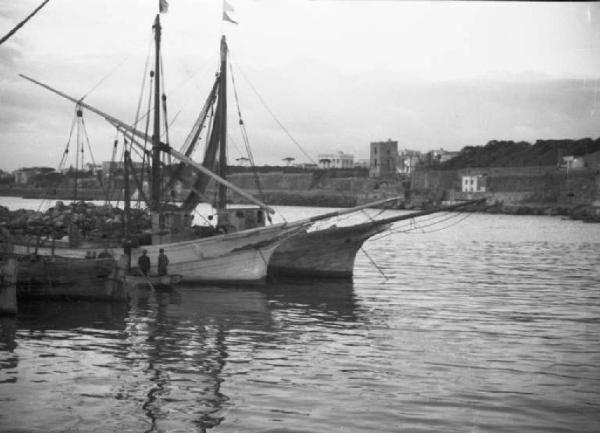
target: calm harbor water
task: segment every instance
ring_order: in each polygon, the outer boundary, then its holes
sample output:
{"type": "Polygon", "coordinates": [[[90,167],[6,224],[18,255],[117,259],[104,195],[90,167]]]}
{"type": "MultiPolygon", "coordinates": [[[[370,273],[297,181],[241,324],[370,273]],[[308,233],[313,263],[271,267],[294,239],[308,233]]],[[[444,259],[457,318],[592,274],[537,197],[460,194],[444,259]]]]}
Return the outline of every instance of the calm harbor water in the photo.
{"type": "MultiPolygon", "coordinates": [[[[17,318],[0,318],[0,432],[54,431],[275,432],[600,432],[600,226],[552,217],[471,214],[468,218],[399,224],[396,231],[367,242],[357,258],[354,283],[294,283],[278,281],[261,288],[181,287],[170,293],[141,292],[130,304],[45,301],[21,303],[17,318]]],[[[288,218],[320,213],[320,208],[280,208],[288,218]]]]}

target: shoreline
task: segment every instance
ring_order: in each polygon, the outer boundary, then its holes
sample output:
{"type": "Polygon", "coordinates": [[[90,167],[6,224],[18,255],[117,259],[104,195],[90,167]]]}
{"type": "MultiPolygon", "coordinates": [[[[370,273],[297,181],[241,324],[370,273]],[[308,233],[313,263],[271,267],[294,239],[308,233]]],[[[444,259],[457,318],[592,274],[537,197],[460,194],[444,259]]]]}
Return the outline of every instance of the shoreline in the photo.
{"type": "MultiPolygon", "coordinates": [[[[486,205],[476,211],[482,213],[510,215],[539,215],[567,217],[572,220],[580,220],[586,222],[600,222],[600,208],[591,204],[565,204],[542,202],[530,202],[525,201],[518,203],[507,203],[498,202],[486,205]]],[[[353,207],[365,202],[372,201],[373,197],[366,199],[357,195],[329,194],[325,192],[312,192],[298,191],[292,192],[272,191],[263,193],[263,200],[273,206],[299,206],[322,207],[353,207]]],[[[0,196],[15,197],[30,199],[97,201],[106,201],[106,195],[101,189],[84,189],[75,196],[72,191],[61,189],[48,190],[36,188],[0,188],[0,196]]],[[[429,208],[432,204],[426,201],[419,196],[415,196],[410,200],[395,204],[394,209],[411,210],[419,210],[429,208]]],[[[113,194],[110,200],[122,201],[122,194],[113,194]]],[[[231,204],[243,204],[243,201],[233,199],[231,204]]]]}

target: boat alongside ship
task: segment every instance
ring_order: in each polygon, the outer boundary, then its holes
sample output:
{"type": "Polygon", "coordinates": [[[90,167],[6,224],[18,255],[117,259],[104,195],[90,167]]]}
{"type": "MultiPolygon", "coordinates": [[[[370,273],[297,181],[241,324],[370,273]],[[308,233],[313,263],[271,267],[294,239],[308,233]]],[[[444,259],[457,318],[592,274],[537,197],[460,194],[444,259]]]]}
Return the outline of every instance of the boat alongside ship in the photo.
{"type": "Polygon", "coordinates": [[[17,247],[24,265],[19,278],[20,282],[47,282],[51,284],[68,284],[70,279],[83,275],[92,279],[106,278],[111,272],[121,251],[129,255],[127,264],[136,263],[143,249],[147,250],[151,263],[157,264],[159,250],[165,250],[169,257],[169,271],[181,276],[182,282],[213,284],[262,284],[270,271],[274,275],[325,277],[351,279],[356,254],[366,240],[388,228],[393,222],[413,216],[371,221],[353,226],[310,231],[310,227],[316,222],[390,201],[386,200],[296,221],[267,225],[273,209],[224,179],[227,165],[227,89],[228,51],[225,35],[220,41],[220,65],[215,84],[181,152],[161,141],[161,102],[167,101],[161,93],[161,70],[160,59],[161,25],[158,13],[153,26],[155,37],[155,66],[150,76],[153,81],[153,101],[152,107],[154,129],[151,136],[82,101],[26,76],[22,77],[76,104],[78,117],[84,108],[100,116],[118,129],[124,136],[125,206],[122,237],[112,251],[114,258],[98,258],[105,246],[99,243],[85,246],[36,246],[34,260],[27,261],[29,253],[17,247]],[[131,231],[129,176],[133,176],[138,186],[142,184],[135,176],[130,155],[134,149],[148,159],[151,170],[151,195],[146,202],[151,218],[151,242],[139,243],[131,231]],[[176,173],[171,179],[163,180],[162,159],[166,156],[173,157],[197,173],[188,196],[179,207],[170,203],[165,190],[179,179],[176,173]],[[210,179],[218,183],[218,197],[215,205],[217,221],[211,236],[200,235],[192,225],[192,213],[203,197],[210,179]],[[199,164],[190,158],[209,114],[213,113],[203,163],[199,164]],[[233,190],[258,207],[254,208],[227,208],[227,189],[233,190]],[[153,143],[150,151],[142,143],[153,143]]]}
{"type": "MultiPolygon", "coordinates": [[[[304,228],[309,223],[305,221],[277,224],[267,227],[258,227],[206,237],[194,236],[191,224],[191,212],[199,202],[197,192],[191,207],[188,200],[184,209],[173,209],[163,198],[161,175],[161,155],[171,155],[200,172],[204,183],[211,177],[220,183],[221,196],[225,195],[225,188],[230,188],[260,207],[261,219],[273,211],[269,207],[212,172],[204,166],[193,161],[187,155],[177,152],[167,144],[161,142],[160,119],[160,65],[159,58],[161,34],[160,18],[157,14],[154,25],[156,48],[154,79],[154,132],[152,136],[151,167],[151,199],[148,204],[152,215],[152,241],[150,245],[131,245],[128,249],[133,263],[145,248],[151,261],[156,264],[159,250],[164,249],[170,257],[169,271],[182,275],[183,282],[238,284],[264,283],[270,257],[280,242],[304,228]]],[[[221,43],[221,65],[218,77],[218,94],[215,121],[212,128],[211,143],[226,150],[226,95],[227,47],[224,36],[221,43]]],[[[75,98],[70,97],[43,84],[24,76],[28,80],[44,87],[76,103],[79,110],[86,108],[104,118],[123,132],[130,140],[130,146],[136,145],[145,150],[135,139],[149,140],[145,134],[75,98]]],[[[60,251],[55,248],[54,253],[60,256],[73,253],[73,249],[60,251]]],[[[130,235],[125,221],[124,240],[130,235]]],[[[130,148],[124,152],[127,167],[130,148]]],[[[126,214],[129,208],[128,202],[130,194],[126,193],[126,214]]],[[[82,256],[85,250],[76,250],[82,256]]]]}
{"type": "Polygon", "coordinates": [[[347,226],[332,226],[327,228],[310,231],[305,231],[284,241],[276,250],[269,264],[269,276],[275,278],[279,277],[302,278],[324,278],[329,279],[352,280],[356,256],[365,241],[378,234],[390,229],[395,222],[414,219],[434,213],[474,209],[486,200],[473,200],[448,206],[437,207],[433,209],[388,217],[347,226]]]}
{"type": "Polygon", "coordinates": [[[33,285],[48,285],[52,286],[61,285],[72,285],[76,283],[81,283],[103,281],[112,271],[116,262],[112,257],[91,258],[69,257],[53,255],[26,254],[18,256],[18,269],[17,278],[19,285],[25,287],[33,285]]]}

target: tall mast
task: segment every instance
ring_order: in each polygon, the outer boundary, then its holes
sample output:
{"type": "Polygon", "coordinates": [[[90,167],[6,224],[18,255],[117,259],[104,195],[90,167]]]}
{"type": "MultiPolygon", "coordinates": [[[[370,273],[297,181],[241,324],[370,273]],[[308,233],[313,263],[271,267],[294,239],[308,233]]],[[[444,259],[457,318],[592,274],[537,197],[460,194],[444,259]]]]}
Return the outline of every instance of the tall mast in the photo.
{"type": "Polygon", "coordinates": [[[154,93],[154,118],[152,142],[152,149],[151,206],[153,210],[158,210],[160,205],[160,191],[161,187],[160,180],[160,54],[161,32],[161,27],[158,13],[153,27],[155,31],[155,44],[154,93]]]}
{"type": "MultiPolygon", "coordinates": [[[[220,53],[221,57],[219,95],[219,113],[220,123],[219,127],[220,131],[220,140],[218,174],[223,178],[226,178],[227,160],[227,94],[226,90],[227,76],[227,45],[225,35],[223,35],[221,41],[221,48],[220,53]]],[[[217,209],[222,209],[226,208],[227,190],[226,185],[220,184],[218,185],[217,209]]]]}
{"type": "MultiPolygon", "coordinates": [[[[124,238],[127,238],[129,235],[130,211],[130,197],[129,178],[130,158],[130,154],[129,150],[125,150],[123,159],[124,165],[123,173],[124,177],[124,213],[123,226],[124,238]]],[[[126,142],[124,146],[127,146],[126,142]]]]}

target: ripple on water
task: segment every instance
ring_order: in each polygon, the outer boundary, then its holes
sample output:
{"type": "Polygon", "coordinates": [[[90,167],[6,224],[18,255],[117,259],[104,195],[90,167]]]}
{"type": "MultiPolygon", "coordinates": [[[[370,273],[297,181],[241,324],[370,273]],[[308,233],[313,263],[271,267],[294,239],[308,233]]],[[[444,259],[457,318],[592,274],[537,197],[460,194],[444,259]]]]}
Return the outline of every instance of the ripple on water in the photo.
{"type": "Polygon", "coordinates": [[[87,431],[358,432],[438,431],[517,432],[600,432],[600,279],[599,270],[600,238],[595,227],[557,219],[476,215],[443,232],[413,235],[398,233],[364,244],[371,260],[360,252],[356,261],[354,283],[277,283],[261,289],[190,287],[133,300],[130,305],[50,301],[25,304],[17,319],[0,318],[0,431],[87,431]]]}

